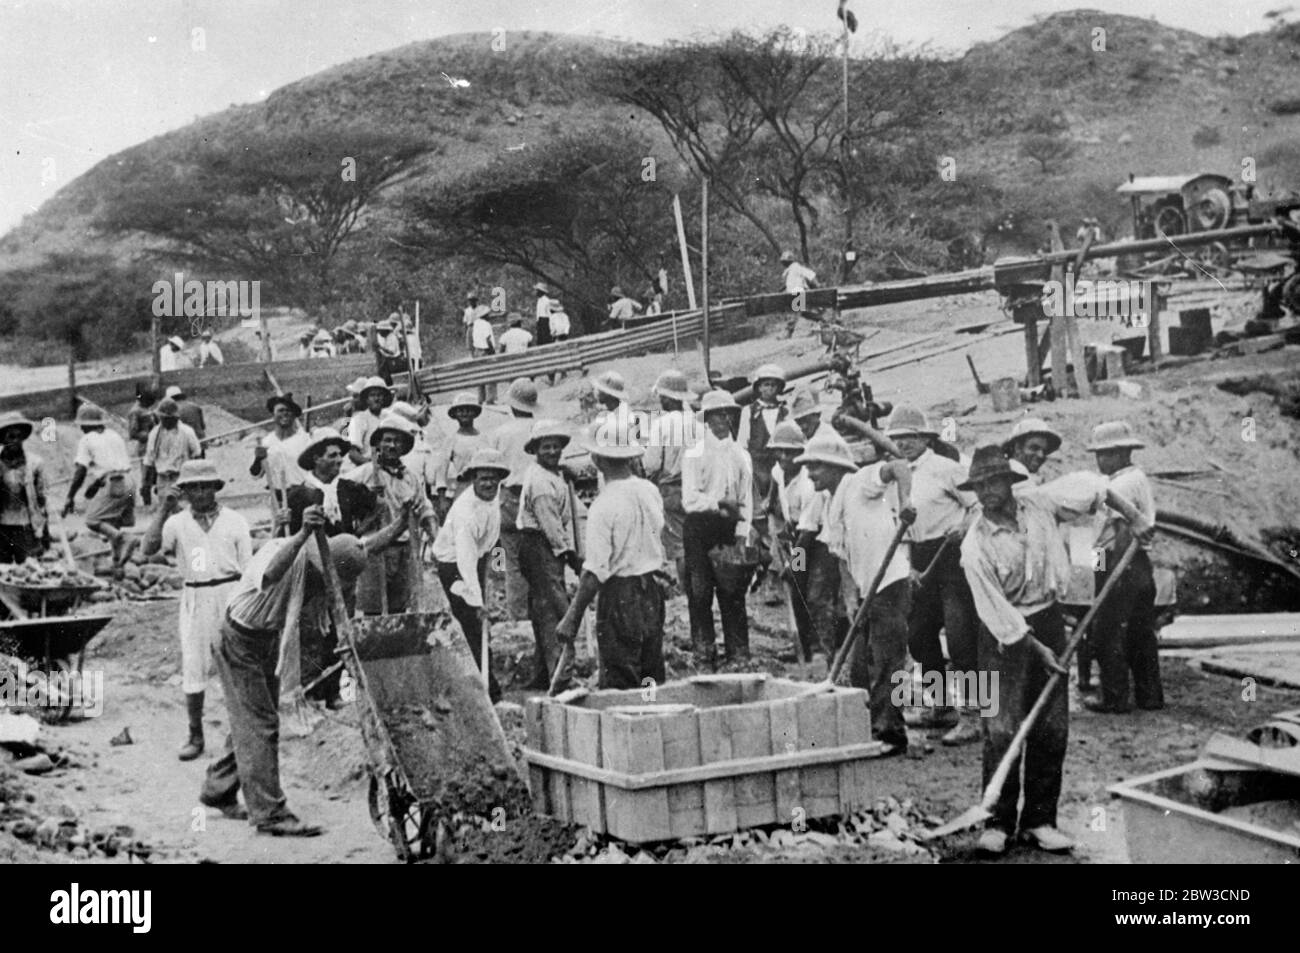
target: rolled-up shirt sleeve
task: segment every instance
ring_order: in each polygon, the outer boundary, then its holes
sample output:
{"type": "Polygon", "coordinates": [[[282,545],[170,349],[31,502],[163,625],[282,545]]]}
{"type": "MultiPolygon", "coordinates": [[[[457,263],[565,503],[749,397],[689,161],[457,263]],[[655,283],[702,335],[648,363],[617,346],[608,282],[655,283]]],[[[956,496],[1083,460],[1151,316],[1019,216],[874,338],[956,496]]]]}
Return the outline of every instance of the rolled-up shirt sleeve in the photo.
{"type": "Polygon", "coordinates": [[[977,538],[968,534],[961,548],[961,564],[970,587],[979,619],[1000,644],[1007,645],[1017,642],[1026,635],[1030,627],[1022,615],[1006,597],[991,561],[979,545],[977,538]]]}
{"type": "Polygon", "coordinates": [[[1105,503],[1109,482],[1105,476],[1099,473],[1087,471],[1076,471],[1025,491],[1024,495],[1051,507],[1057,520],[1063,522],[1069,522],[1095,511],[1105,503]]]}

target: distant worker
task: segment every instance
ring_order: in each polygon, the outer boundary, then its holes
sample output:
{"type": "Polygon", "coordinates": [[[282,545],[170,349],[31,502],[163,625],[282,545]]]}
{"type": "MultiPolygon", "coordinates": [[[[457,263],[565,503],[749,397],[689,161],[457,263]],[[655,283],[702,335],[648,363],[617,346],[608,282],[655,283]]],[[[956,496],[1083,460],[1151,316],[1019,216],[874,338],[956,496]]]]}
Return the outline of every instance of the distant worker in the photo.
{"type": "Polygon", "coordinates": [[[24,443],[34,431],[34,424],[17,411],[0,414],[0,563],[20,563],[29,558],[39,558],[50,546],[47,505],[47,478],[42,458],[25,451],[24,443]]]}
{"type": "Polygon", "coordinates": [[[467,485],[459,481],[459,475],[476,452],[486,445],[484,436],[474,424],[483,411],[473,392],[462,392],[455,395],[447,412],[449,416],[457,422],[458,428],[445,440],[434,488],[439,519],[444,521],[454,500],[467,485]]]}
{"type": "Polygon", "coordinates": [[[254,330],[254,343],[253,345],[257,355],[256,360],[260,362],[267,361],[273,362],[277,359],[274,345],[269,334],[267,336],[264,344],[261,330],[254,330]]]}
{"type": "Polygon", "coordinates": [[[160,348],[159,357],[160,372],[164,373],[192,367],[192,363],[184,353],[184,340],[174,335],[160,348]]]}
{"type": "Polygon", "coordinates": [[[302,410],[290,393],[269,397],[266,405],[274,421],[274,428],[258,442],[249,472],[254,478],[265,474],[267,486],[274,494],[278,505],[282,507],[287,504],[282,492],[304,482],[306,474],[296,461],[311,442],[311,437],[299,422],[302,410]]]}
{"type": "Polygon", "coordinates": [[[199,367],[224,365],[224,357],[219,344],[215,341],[211,330],[203,330],[199,347],[199,367]]]}
{"type": "Polygon", "coordinates": [[[201,459],[202,453],[198,438],[193,429],[179,419],[179,413],[176,401],[165,397],[158,405],[156,412],[158,422],[150,432],[142,459],[143,479],[141,490],[141,500],[147,506],[151,504],[151,496],[154,488],[165,489],[177,480],[184,462],[201,459]]]}
{"type": "Polygon", "coordinates": [[[466,347],[473,353],[474,347],[474,340],[473,331],[476,321],[481,318],[485,318],[492,311],[489,307],[479,303],[479,298],[476,292],[468,292],[467,297],[467,305],[463,312],[463,321],[466,347]]]}
{"type": "Polygon", "coordinates": [[[614,285],[609,294],[609,308],[608,319],[611,323],[616,322],[625,330],[627,320],[634,319],[642,309],[642,305],[633,298],[626,296],[622,288],[614,285]]]}
{"type": "MultiPolygon", "coordinates": [[[[570,317],[567,313],[561,300],[553,297],[550,302],[549,327],[553,342],[561,343],[569,339],[571,331],[570,317]]],[[[550,382],[553,386],[558,380],[566,377],[566,372],[561,369],[550,374],[550,382]]]]}
{"type": "Polygon", "coordinates": [[[120,576],[121,569],[140,541],[124,532],[125,528],[134,525],[135,484],[131,476],[131,463],[124,439],[114,431],[106,430],[103,410],[84,402],[77,409],[76,422],[83,432],[74,457],[74,471],[61,516],[65,518],[73,512],[76,493],[85,482],[87,503],[85,516],[86,528],[108,540],[112,550],[114,574],[120,576]]]}
{"type": "Polygon", "coordinates": [[[546,285],[539,282],[532,287],[536,294],[535,312],[537,345],[541,346],[552,342],[551,312],[553,303],[546,285]]]}
{"type": "Polygon", "coordinates": [[[137,384],[137,399],[128,413],[127,422],[127,436],[128,448],[134,460],[142,456],[149,433],[157,422],[153,409],[158,399],[157,394],[147,384],[137,384]]]}
{"type": "Polygon", "coordinates": [[[316,359],[331,359],[337,356],[337,349],[333,336],[329,331],[322,329],[312,337],[309,348],[309,357],[316,359]]]}
{"type": "Polygon", "coordinates": [[[498,341],[501,353],[505,354],[520,353],[526,350],[533,340],[533,335],[522,328],[522,316],[516,312],[512,312],[508,315],[507,322],[509,326],[507,331],[503,332],[498,341]]]}
{"type": "MultiPolygon", "coordinates": [[[[796,259],[792,251],[786,250],[781,253],[780,262],[785,266],[782,277],[785,293],[794,296],[818,287],[817,276],[813,270],[796,259]]],[[[801,313],[809,310],[805,306],[793,312],[787,323],[787,337],[792,336],[801,313]]]]}
{"type": "Polygon", "coordinates": [[[348,453],[348,459],[358,467],[370,459],[371,436],[378,427],[387,407],[392,404],[394,397],[382,378],[376,376],[368,378],[361,382],[358,397],[364,408],[353,415],[348,425],[348,439],[352,446],[348,453]]]}
{"type": "Polygon", "coordinates": [[[175,401],[177,405],[179,419],[193,429],[200,442],[206,438],[206,427],[203,412],[201,407],[188,399],[187,393],[177,385],[172,385],[167,388],[164,396],[175,401]]]}
{"type": "MultiPolygon", "coordinates": [[[[496,353],[496,343],[492,324],[489,319],[490,309],[485,309],[474,319],[471,329],[471,349],[473,357],[485,357],[496,353]]],[[[479,385],[479,398],[482,403],[495,403],[497,398],[497,384],[493,383],[479,385]]]]}

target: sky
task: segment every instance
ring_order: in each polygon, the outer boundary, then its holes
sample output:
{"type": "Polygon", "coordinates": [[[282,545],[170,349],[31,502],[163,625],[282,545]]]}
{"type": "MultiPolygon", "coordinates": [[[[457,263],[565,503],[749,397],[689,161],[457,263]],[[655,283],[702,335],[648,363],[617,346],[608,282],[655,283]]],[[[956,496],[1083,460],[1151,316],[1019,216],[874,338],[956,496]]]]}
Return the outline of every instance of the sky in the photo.
{"type": "MultiPolygon", "coordinates": [[[[348,60],[437,36],[471,32],[534,30],[587,34],[649,43],[782,25],[818,32],[838,29],[833,0],[487,0],[0,0],[0,233],[6,232],[72,179],[108,155],[236,103],[256,102],[278,87],[348,60]]],[[[863,34],[872,33],[955,53],[1029,23],[1034,17],[1080,7],[1149,18],[1208,35],[1239,35],[1267,28],[1266,11],[1288,8],[1281,0],[968,0],[851,0],[863,34]]]]}

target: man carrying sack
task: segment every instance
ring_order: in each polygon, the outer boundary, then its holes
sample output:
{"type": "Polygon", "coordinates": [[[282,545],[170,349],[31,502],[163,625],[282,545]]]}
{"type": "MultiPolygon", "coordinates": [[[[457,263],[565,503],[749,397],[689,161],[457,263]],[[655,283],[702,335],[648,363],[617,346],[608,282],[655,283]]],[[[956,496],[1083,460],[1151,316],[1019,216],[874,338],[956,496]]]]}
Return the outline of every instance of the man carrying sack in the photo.
{"type": "Polygon", "coordinates": [[[596,619],[600,689],[627,689],[641,687],[647,678],[658,684],[666,680],[663,656],[665,605],[660,579],[664,562],[661,536],[664,522],[662,497],[654,484],[633,474],[632,464],[644,454],[643,448],[623,434],[621,439],[610,439],[610,429],[597,426],[586,445],[604,481],[602,490],[588,511],[585,540],[585,559],[577,593],[556,630],[557,640],[572,645],[586,607],[598,596],[596,619]]]}
{"type": "Polygon", "coordinates": [[[143,555],[152,556],[160,551],[174,556],[183,576],[178,625],[181,648],[182,691],[185,695],[189,727],[188,740],[177,755],[181,761],[193,760],[203,753],[205,746],[202,721],[207,683],[212,673],[213,647],[218,639],[226,604],[252,556],[251,529],[242,515],[216,501],[216,494],[225,484],[213,464],[205,460],[185,461],[175,482],[161,491],[159,510],[144,536],[143,555]],[[190,504],[187,510],[178,509],[182,498],[190,504]]]}
{"type": "MultiPolygon", "coordinates": [[[[978,669],[997,676],[997,710],[984,716],[983,786],[987,788],[1012,741],[1052,673],[1064,674],[1057,660],[1067,641],[1059,602],[1068,588],[1071,569],[1058,525],[1095,510],[1108,499],[1106,480],[1099,474],[1077,473],[1015,494],[1012,487],[1027,477],[1014,471],[999,446],[989,445],[976,449],[967,478],[959,487],[976,493],[981,509],[961,545],[961,564],[972,591],[981,624],[978,647],[978,669]]],[[[1024,772],[1024,805],[1017,818],[1020,793],[1020,763],[1013,764],[978,846],[987,853],[1004,853],[1009,836],[1017,830],[1042,850],[1056,852],[1072,850],[1074,841],[1055,826],[1068,736],[1068,704],[1065,690],[1054,692],[1026,737],[1022,757],[1024,772]]],[[[1137,539],[1150,539],[1155,526],[1123,503],[1137,539]]]]}

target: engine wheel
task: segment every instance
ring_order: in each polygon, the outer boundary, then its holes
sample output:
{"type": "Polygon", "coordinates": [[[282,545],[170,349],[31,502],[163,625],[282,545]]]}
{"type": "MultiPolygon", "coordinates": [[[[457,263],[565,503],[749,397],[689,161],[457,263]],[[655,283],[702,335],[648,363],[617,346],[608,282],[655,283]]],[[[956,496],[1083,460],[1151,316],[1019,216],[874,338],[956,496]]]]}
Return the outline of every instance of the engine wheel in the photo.
{"type": "Polygon", "coordinates": [[[1231,269],[1232,263],[1232,256],[1226,246],[1219,242],[1215,242],[1198,249],[1196,256],[1197,260],[1204,265],[1217,270],[1226,271],[1231,269]]]}
{"type": "Polygon", "coordinates": [[[1280,296],[1280,304],[1295,315],[1300,315],[1300,273],[1289,276],[1283,283],[1280,296]]]}
{"type": "Polygon", "coordinates": [[[1176,236],[1186,233],[1186,220],[1181,210],[1173,205],[1166,205],[1159,209],[1154,220],[1154,226],[1157,236],[1176,236]]]}

